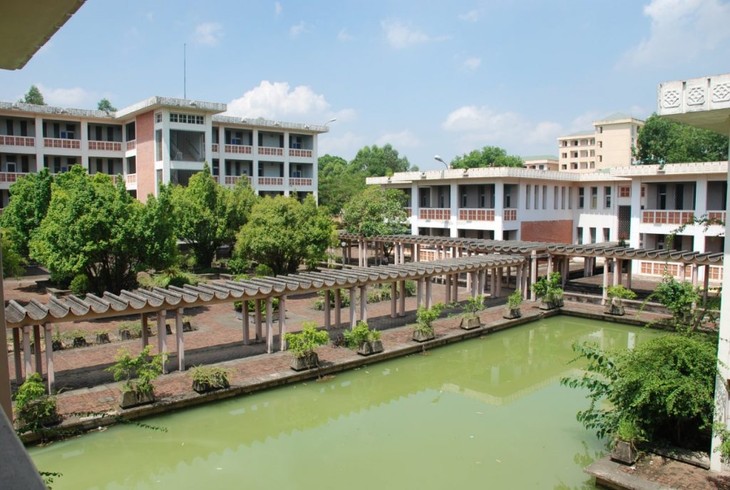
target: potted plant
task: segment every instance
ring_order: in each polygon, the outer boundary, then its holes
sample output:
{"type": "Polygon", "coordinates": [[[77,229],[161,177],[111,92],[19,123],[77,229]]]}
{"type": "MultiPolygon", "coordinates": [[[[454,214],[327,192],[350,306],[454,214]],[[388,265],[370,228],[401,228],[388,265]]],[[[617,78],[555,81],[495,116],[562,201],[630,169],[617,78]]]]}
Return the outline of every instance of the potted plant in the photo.
{"type": "Polygon", "coordinates": [[[120,323],[118,331],[121,339],[124,340],[128,340],[141,337],[142,328],[141,326],[141,322],[137,321],[125,321],[120,323]]]}
{"type": "Polygon", "coordinates": [[[137,356],[132,356],[125,348],[118,352],[115,364],[106,369],[112,373],[115,381],[123,381],[122,394],[120,405],[123,409],[154,402],[154,387],[152,383],[162,372],[164,358],[163,354],[150,355],[151,346],[147,345],[137,356]]]}
{"type": "Polygon", "coordinates": [[[481,321],[479,316],[479,312],[483,311],[485,307],[484,302],[484,295],[478,295],[473,297],[468,298],[465,305],[465,312],[462,316],[460,325],[461,329],[470,330],[481,326],[481,321]]]}
{"type": "Polygon", "coordinates": [[[619,422],[614,438],[611,454],[611,459],[618,462],[628,465],[633,465],[638,458],[638,451],[635,444],[642,440],[642,431],[636,425],[634,421],[624,418],[622,418],[619,422]]]}
{"type": "Polygon", "coordinates": [[[192,379],[192,387],[195,392],[201,394],[216,390],[223,389],[230,387],[229,378],[229,371],[223,368],[211,366],[195,366],[190,371],[192,379]]]}
{"type": "Polygon", "coordinates": [[[615,286],[608,286],[606,289],[607,300],[604,312],[611,315],[622,316],[625,314],[625,308],[623,302],[624,299],[632,300],[636,298],[636,293],[622,285],[617,285],[615,286]]]}
{"type": "Polygon", "coordinates": [[[381,339],[381,332],[374,329],[370,329],[367,322],[359,321],[353,329],[344,332],[344,338],[347,346],[352,349],[356,348],[358,354],[366,356],[384,351],[381,339]]]}
{"type": "Polygon", "coordinates": [[[327,344],[329,340],[329,334],[325,331],[317,330],[315,322],[305,322],[301,331],[294,333],[290,332],[285,334],[285,340],[293,356],[291,366],[293,370],[298,371],[310,369],[319,365],[319,359],[315,349],[320,346],[327,344]]]}
{"type": "Polygon", "coordinates": [[[561,283],[561,277],[559,272],[553,272],[548,276],[544,276],[539,279],[532,285],[532,289],[537,298],[541,299],[540,309],[545,310],[551,310],[563,306],[563,290],[560,285],[561,283]]]}
{"type": "Polygon", "coordinates": [[[413,340],[417,342],[424,342],[435,338],[435,332],[432,324],[439,316],[443,308],[443,304],[436,304],[429,308],[420,307],[417,311],[416,322],[413,333],[413,340]]]}
{"type": "Polygon", "coordinates": [[[508,296],[506,305],[505,310],[503,314],[503,318],[508,319],[515,319],[521,317],[521,310],[520,308],[523,300],[521,291],[517,290],[508,296]]]}
{"type": "Polygon", "coordinates": [[[52,351],[56,351],[63,350],[64,347],[63,338],[57,326],[56,329],[53,335],[52,340],[52,351]]]}
{"type": "Polygon", "coordinates": [[[39,373],[32,373],[19,388],[15,396],[15,405],[18,427],[21,432],[30,431],[36,431],[44,427],[57,424],[61,421],[57,411],[57,406],[55,397],[48,395],[42,378],[39,373]]]}
{"type": "Polygon", "coordinates": [[[95,344],[103,344],[110,343],[109,332],[105,330],[99,330],[95,332],[96,340],[95,344]]]}

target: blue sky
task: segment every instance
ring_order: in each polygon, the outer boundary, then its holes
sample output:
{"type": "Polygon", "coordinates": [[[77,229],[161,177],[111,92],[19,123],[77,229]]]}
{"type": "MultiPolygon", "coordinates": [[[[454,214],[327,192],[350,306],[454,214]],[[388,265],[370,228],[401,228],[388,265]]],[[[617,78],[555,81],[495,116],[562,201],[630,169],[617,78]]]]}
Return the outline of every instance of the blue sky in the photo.
{"type": "Polygon", "coordinates": [[[557,154],[556,136],[591,128],[591,122],[618,111],[643,118],[655,111],[658,82],[730,72],[730,0],[600,0],[378,1],[286,1],[89,0],[21,71],[0,71],[0,100],[15,101],[33,84],[40,86],[48,104],[92,109],[103,96],[120,108],[154,95],[183,97],[183,44],[187,45],[187,98],[227,103],[231,114],[321,124],[336,117],[329,134],[320,137],[320,155],[328,153],[351,159],[362,146],[389,143],[421,169],[438,168],[434,153],[448,159],[486,145],[498,145],[517,155],[557,154]]]}

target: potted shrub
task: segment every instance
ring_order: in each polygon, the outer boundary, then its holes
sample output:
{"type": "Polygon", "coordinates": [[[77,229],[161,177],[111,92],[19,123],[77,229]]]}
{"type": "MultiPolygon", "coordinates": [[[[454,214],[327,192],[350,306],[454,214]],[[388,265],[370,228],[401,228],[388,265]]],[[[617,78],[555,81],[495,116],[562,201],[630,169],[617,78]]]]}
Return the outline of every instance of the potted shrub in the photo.
{"type": "Polygon", "coordinates": [[[508,296],[506,305],[505,310],[503,314],[503,318],[508,319],[513,319],[521,317],[521,310],[520,308],[523,300],[521,291],[517,290],[508,296]]]}
{"type": "Polygon", "coordinates": [[[544,276],[539,279],[532,285],[532,289],[537,298],[541,299],[540,309],[545,310],[551,310],[563,306],[563,290],[560,285],[561,283],[561,277],[559,272],[553,272],[548,277],[544,276]]]}
{"type": "Polygon", "coordinates": [[[439,316],[443,308],[443,304],[436,304],[429,308],[420,307],[417,311],[416,322],[413,333],[413,340],[419,342],[424,342],[435,338],[435,332],[432,324],[439,316]]]}
{"type": "Polygon", "coordinates": [[[310,369],[319,365],[319,359],[315,349],[320,346],[327,344],[329,340],[329,336],[327,332],[318,330],[314,322],[305,322],[301,331],[294,333],[290,332],[285,334],[285,340],[293,356],[291,366],[293,370],[298,371],[310,369]]]}
{"type": "Polygon", "coordinates": [[[638,451],[635,444],[642,440],[642,432],[633,421],[623,418],[619,422],[614,438],[613,446],[611,452],[611,459],[618,462],[628,465],[633,465],[638,458],[638,451]]]}
{"type": "Polygon", "coordinates": [[[57,326],[56,329],[53,335],[52,340],[52,350],[55,351],[63,350],[64,347],[63,338],[57,326]]]}
{"type": "Polygon", "coordinates": [[[141,322],[137,321],[125,321],[120,323],[118,331],[121,339],[124,340],[128,340],[141,337],[142,329],[141,322]]]}
{"type": "Polygon", "coordinates": [[[42,378],[39,373],[34,373],[27,377],[25,381],[19,388],[15,396],[15,405],[18,427],[21,432],[30,431],[36,431],[44,427],[57,424],[61,421],[57,411],[57,406],[55,397],[48,395],[42,378]]]}
{"type": "Polygon", "coordinates": [[[636,298],[636,293],[622,285],[617,285],[615,286],[609,286],[606,288],[607,300],[604,312],[607,314],[622,316],[625,314],[625,308],[623,302],[624,299],[632,300],[636,298]]]}
{"type": "Polygon", "coordinates": [[[228,370],[219,367],[209,366],[195,366],[190,371],[192,379],[192,386],[193,390],[200,394],[206,393],[211,391],[228,388],[230,387],[228,370]]]}
{"type": "Polygon", "coordinates": [[[353,329],[344,332],[344,337],[347,348],[356,349],[358,354],[366,356],[384,351],[382,343],[380,330],[370,329],[367,322],[359,321],[353,329]]]}
{"type": "Polygon", "coordinates": [[[154,402],[154,387],[152,383],[162,372],[164,358],[163,354],[150,355],[151,346],[147,345],[137,356],[132,356],[125,348],[118,352],[115,364],[106,369],[112,373],[115,381],[123,381],[122,394],[120,405],[123,409],[154,402]]]}
{"type": "Polygon", "coordinates": [[[484,302],[484,295],[478,295],[473,297],[468,298],[465,305],[465,311],[461,319],[460,327],[466,330],[470,330],[481,326],[481,321],[479,316],[479,312],[483,311],[485,307],[484,302]]]}
{"type": "Polygon", "coordinates": [[[110,343],[109,332],[105,330],[100,330],[95,332],[96,339],[95,343],[98,344],[103,344],[110,343]]]}

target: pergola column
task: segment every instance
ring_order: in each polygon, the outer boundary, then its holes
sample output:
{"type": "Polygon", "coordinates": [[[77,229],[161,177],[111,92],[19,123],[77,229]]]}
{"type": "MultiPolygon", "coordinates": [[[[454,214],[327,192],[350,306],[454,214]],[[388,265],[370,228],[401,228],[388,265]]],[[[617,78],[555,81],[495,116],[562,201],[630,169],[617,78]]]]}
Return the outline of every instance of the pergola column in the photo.
{"type": "Polygon", "coordinates": [[[550,275],[553,271],[553,256],[550,254],[548,254],[547,259],[547,276],[551,276],[550,275]]]}
{"type": "Polygon", "coordinates": [[[273,353],[273,297],[270,296],[266,298],[266,322],[267,344],[267,353],[273,353]]]}
{"type": "Polygon", "coordinates": [[[358,266],[362,268],[363,258],[363,243],[362,239],[358,239],[358,266]]]}
{"type": "Polygon", "coordinates": [[[618,259],[614,259],[613,278],[613,286],[617,286],[621,284],[621,267],[622,263],[621,259],[616,258],[618,259]]]}
{"type": "Polygon", "coordinates": [[[423,278],[418,278],[417,282],[416,305],[417,309],[421,307],[423,303],[423,278]]]}
{"type": "Polygon", "coordinates": [[[496,268],[489,268],[490,285],[489,287],[490,297],[494,298],[497,297],[497,279],[496,268]]]}
{"type": "Polygon", "coordinates": [[[334,293],[335,303],[335,328],[341,328],[341,289],[337,288],[334,293]]]}
{"type": "Polygon", "coordinates": [[[35,349],[34,359],[35,361],[35,371],[43,376],[42,359],[42,348],[40,331],[41,325],[35,324],[37,325],[33,325],[33,338],[35,349]]]}
{"type": "Polygon", "coordinates": [[[360,288],[360,318],[362,322],[367,322],[367,285],[361,285],[360,288]]]}
{"type": "Polygon", "coordinates": [[[146,314],[142,314],[140,319],[141,323],[141,334],[142,348],[146,347],[149,343],[148,319],[146,314]]]}
{"type": "Polygon", "coordinates": [[[391,318],[396,318],[397,314],[397,300],[398,302],[397,294],[397,284],[395,281],[391,283],[391,318]]]}
{"type": "MultiPolygon", "coordinates": [[[[703,304],[706,305],[707,303],[709,292],[710,265],[708,264],[703,267],[705,267],[703,281],[703,304]]],[[[15,328],[14,331],[15,334],[15,328]]]]}
{"type": "Polygon", "coordinates": [[[249,302],[246,300],[242,300],[242,325],[243,345],[249,345],[250,328],[249,321],[249,317],[248,308],[249,302]]]}
{"type": "Polygon", "coordinates": [[[279,298],[279,308],[278,315],[279,327],[280,347],[280,351],[286,350],[287,344],[285,340],[286,328],[286,295],[284,295],[279,298]]]}
{"type": "Polygon", "coordinates": [[[30,326],[23,326],[22,329],[23,356],[24,360],[24,378],[27,378],[33,371],[33,367],[30,344],[30,326]]]}
{"type": "Polygon", "coordinates": [[[369,254],[368,248],[368,244],[367,240],[363,240],[363,250],[362,267],[368,267],[368,252],[369,254]]]}
{"type": "MultiPolygon", "coordinates": [[[[186,367],[185,360],[184,335],[183,324],[183,318],[184,308],[177,308],[175,316],[175,331],[178,365],[178,371],[185,371],[186,367]]],[[[248,322],[244,321],[245,325],[244,330],[244,343],[248,344],[248,322]]],[[[243,317],[247,319],[248,315],[247,309],[242,309],[243,317]]]]}
{"type": "Polygon", "coordinates": [[[520,291],[520,292],[524,298],[523,281],[523,271],[524,263],[521,263],[516,266],[515,292],[516,291],[520,291]]]}
{"type": "Polygon", "coordinates": [[[256,340],[260,342],[263,338],[262,326],[263,318],[263,299],[255,299],[255,311],[256,335],[256,340]]]}
{"type": "Polygon", "coordinates": [[[21,328],[13,328],[12,331],[13,342],[14,362],[16,382],[19,386],[22,382],[23,378],[22,364],[21,353],[21,328]]]}
{"type": "Polygon", "coordinates": [[[628,259],[628,264],[626,278],[626,287],[629,289],[633,288],[632,287],[632,279],[633,261],[632,259],[628,259]]]}
{"type": "Polygon", "coordinates": [[[605,257],[604,266],[603,282],[602,299],[602,303],[604,306],[607,302],[607,290],[609,283],[609,268],[611,259],[605,257]]]}
{"type": "Polygon", "coordinates": [[[400,285],[399,308],[399,316],[404,316],[405,314],[406,287],[406,281],[404,281],[406,280],[400,281],[400,285]]]}
{"type": "Polygon", "coordinates": [[[324,293],[324,325],[326,330],[331,330],[331,308],[330,303],[332,299],[332,291],[327,289],[324,293]]]}
{"type": "Polygon", "coordinates": [[[349,310],[350,315],[349,317],[350,329],[354,328],[357,319],[356,316],[356,287],[350,287],[349,292],[350,301],[349,310]]]}
{"type": "Polygon", "coordinates": [[[562,271],[561,275],[562,285],[563,289],[567,283],[569,279],[570,271],[570,256],[564,256],[561,262],[561,267],[562,271]]]}
{"type": "MultiPolygon", "coordinates": [[[[530,261],[531,270],[530,273],[530,284],[534,284],[537,280],[538,270],[538,266],[537,255],[534,249],[531,254],[530,261]]],[[[528,290],[529,296],[532,301],[537,301],[536,297],[532,291],[531,286],[528,290]]]]}
{"type": "Polygon", "coordinates": [[[497,276],[495,292],[492,297],[497,297],[497,298],[501,297],[502,293],[501,291],[502,287],[503,277],[503,268],[499,266],[496,270],[496,274],[497,276]]]}
{"type": "Polygon", "coordinates": [[[458,297],[459,277],[459,273],[454,273],[456,274],[452,274],[452,292],[451,297],[452,301],[457,302],[458,302],[458,297]]]}
{"type": "Polygon", "coordinates": [[[444,276],[445,280],[445,297],[444,301],[446,305],[451,303],[451,288],[452,276],[451,274],[447,274],[444,276]]]}
{"type": "Polygon", "coordinates": [[[166,310],[162,310],[157,312],[156,321],[157,325],[158,347],[158,353],[162,354],[163,358],[162,369],[163,374],[168,374],[167,363],[167,346],[166,337],[167,337],[165,321],[166,317],[166,310]]]}
{"type": "Polygon", "coordinates": [[[45,348],[46,347],[45,353],[47,374],[47,389],[49,394],[53,393],[55,382],[55,373],[53,357],[53,335],[52,324],[46,323],[44,326],[45,348]]]}

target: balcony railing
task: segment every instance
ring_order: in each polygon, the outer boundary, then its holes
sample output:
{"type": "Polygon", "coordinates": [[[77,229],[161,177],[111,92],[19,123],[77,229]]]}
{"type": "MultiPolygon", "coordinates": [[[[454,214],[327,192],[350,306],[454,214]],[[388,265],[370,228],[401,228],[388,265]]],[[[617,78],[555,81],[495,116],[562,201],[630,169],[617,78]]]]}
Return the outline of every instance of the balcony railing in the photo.
{"type": "Polygon", "coordinates": [[[710,225],[715,225],[726,224],[726,211],[707,211],[707,217],[710,225]]]}
{"type": "Polygon", "coordinates": [[[259,177],[258,180],[258,184],[261,186],[283,186],[283,178],[281,177],[259,177]]]}
{"type": "Polygon", "coordinates": [[[308,178],[289,178],[289,185],[293,187],[295,187],[312,186],[313,180],[314,179],[308,178]]]}
{"type": "Polygon", "coordinates": [[[113,141],[88,141],[88,150],[111,151],[121,151],[121,147],[122,143],[113,141]]]}
{"type": "Polygon", "coordinates": [[[51,148],[74,149],[80,149],[80,140],[76,139],[48,138],[44,138],[44,147],[51,148]]]}
{"type": "Polygon", "coordinates": [[[12,136],[0,135],[0,145],[5,145],[27,147],[35,147],[35,137],[16,136],[12,136]]]}
{"type": "Polygon", "coordinates": [[[239,145],[225,144],[224,149],[225,153],[240,154],[253,154],[253,147],[248,145],[239,145]]]}
{"type": "Polygon", "coordinates": [[[664,224],[681,225],[694,222],[694,211],[670,210],[646,210],[642,212],[642,223],[653,224],[664,224]]]}
{"type": "Polygon", "coordinates": [[[517,209],[511,208],[507,208],[509,209],[504,209],[503,214],[503,221],[516,221],[517,219],[517,209]]]}
{"type": "Polygon", "coordinates": [[[137,182],[137,177],[136,173],[132,174],[126,174],[125,176],[125,180],[126,184],[136,184],[137,182]]]}
{"type": "Polygon", "coordinates": [[[412,215],[412,208],[410,207],[406,207],[405,209],[407,217],[411,217],[412,215]]]}
{"type": "Polygon", "coordinates": [[[419,218],[427,220],[441,220],[448,221],[450,218],[450,208],[421,208],[419,211],[419,218]]]}
{"type": "Polygon", "coordinates": [[[283,156],[283,148],[277,147],[258,147],[257,151],[259,155],[264,156],[283,156]]]}
{"type": "Polygon", "coordinates": [[[494,209],[475,209],[463,208],[459,210],[459,220],[466,221],[494,221],[495,215],[494,209]]]}
{"type": "Polygon", "coordinates": [[[212,143],[212,152],[214,153],[218,153],[219,151],[219,144],[217,143],[212,143]]]}
{"type": "Polygon", "coordinates": [[[240,180],[245,179],[247,180],[250,185],[251,182],[251,178],[247,176],[243,175],[241,176],[225,175],[227,176],[224,176],[224,183],[227,185],[233,185],[237,184],[240,180]]]}
{"type": "Polygon", "coordinates": [[[13,183],[23,176],[28,175],[27,173],[9,172],[0,172],[0,183],[13,183]]]}
{"type": "Polygon", "coordinates": [[[289,155],[290,157],[294,157],[311,158],[313,155],[313,151],[308,149],[289,149],[289,155]]]}
{"type": "Polygon", "coordinates": [[[136,148],[136,138],[135,140],[131,140],[126,142],[126,150],[128,151],[132,150],[136,148]]]}

